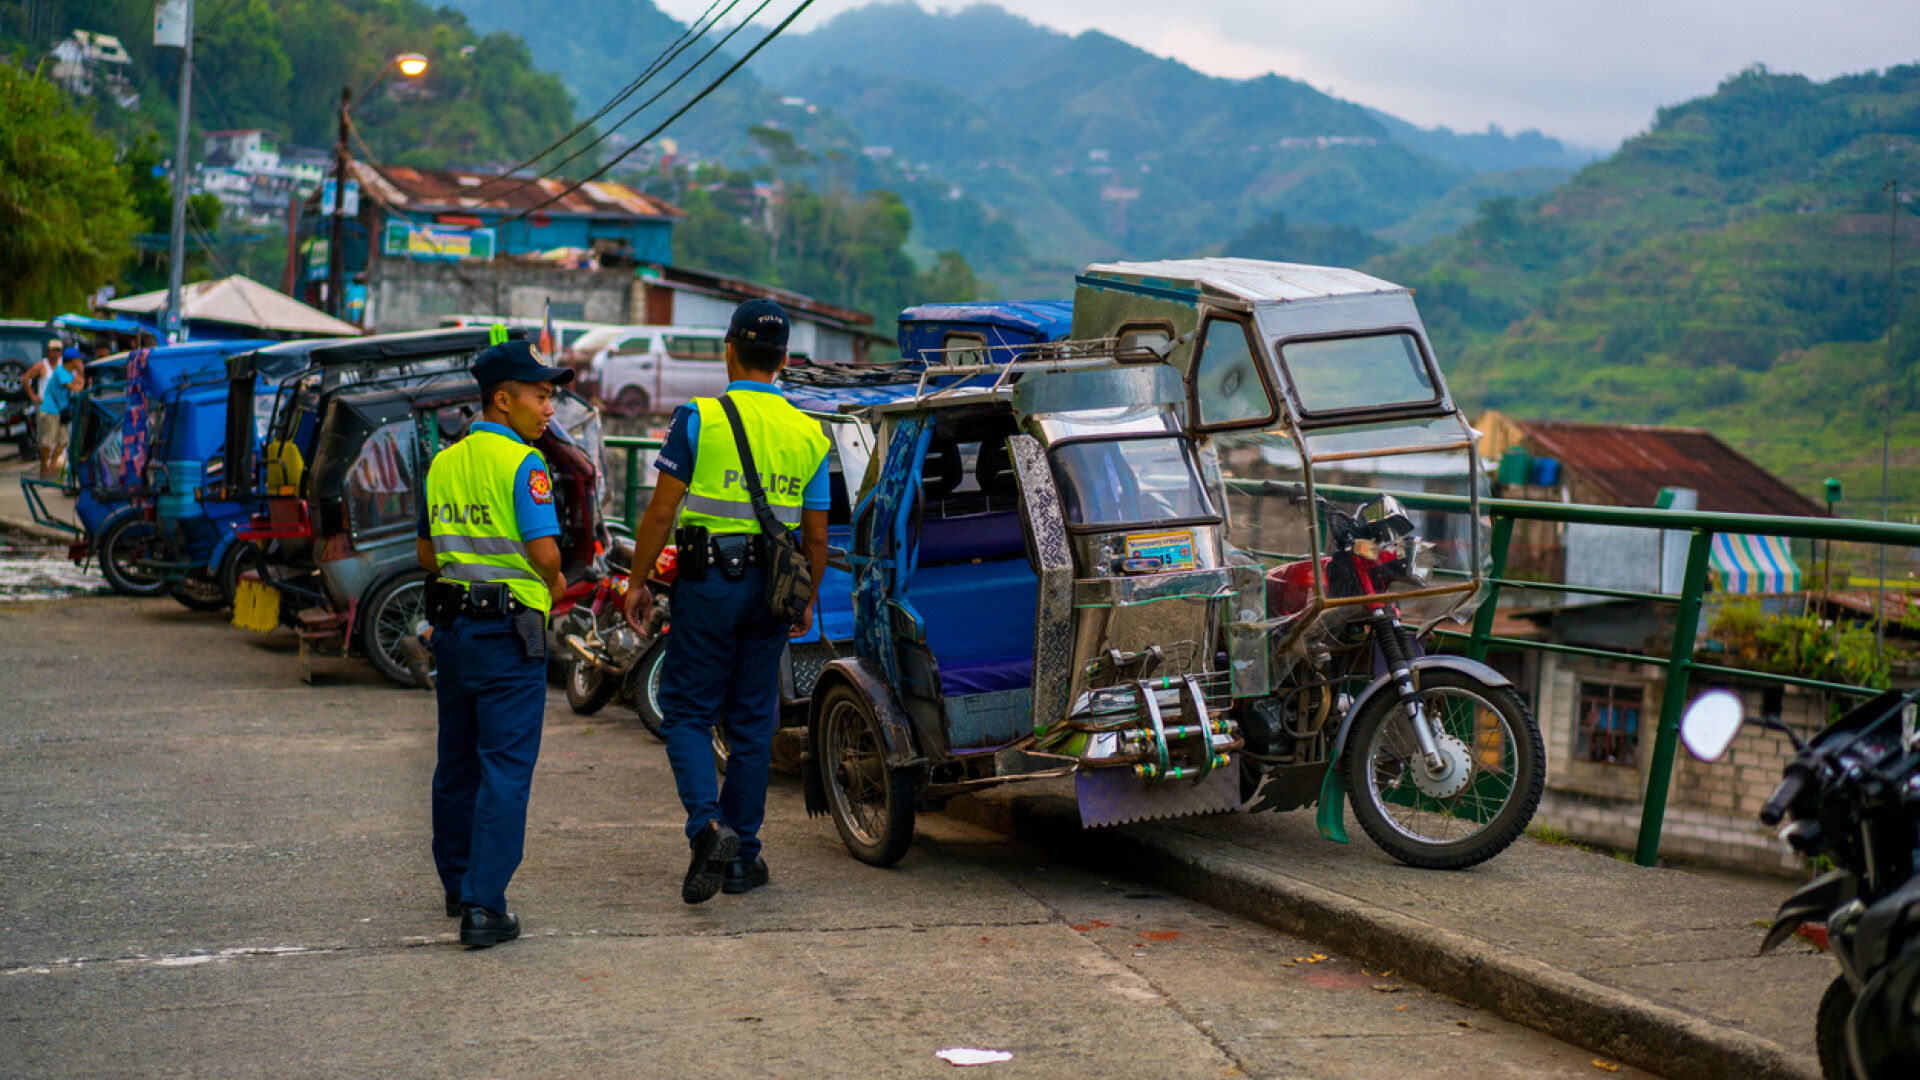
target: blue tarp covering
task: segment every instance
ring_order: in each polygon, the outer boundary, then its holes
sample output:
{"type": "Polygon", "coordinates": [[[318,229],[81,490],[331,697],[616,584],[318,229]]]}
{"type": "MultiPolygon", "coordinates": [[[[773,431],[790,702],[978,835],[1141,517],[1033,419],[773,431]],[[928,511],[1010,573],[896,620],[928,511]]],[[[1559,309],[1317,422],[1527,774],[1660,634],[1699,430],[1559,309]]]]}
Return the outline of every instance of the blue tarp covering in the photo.
{"type": "Polygon", "coordinates": [[[51,320],[53,325],[71,330],[120,333],[132,335],[144,332],[152,333],[154,328],[150,325],[131,318],[102,319],[66,313],[51,320]]]}
{"type": "Polygon", "coordinates": [[[1065,338],[1071,329],[1072,301],[1040,300],[1015,302],[985,302],[921,305],[903,310],[898,321],[898,342],[903,360],[918,360],[922,349],[940,349],[948,332],[977,333],[984,337],[989,346],[1029,344],[1065,338]]]}

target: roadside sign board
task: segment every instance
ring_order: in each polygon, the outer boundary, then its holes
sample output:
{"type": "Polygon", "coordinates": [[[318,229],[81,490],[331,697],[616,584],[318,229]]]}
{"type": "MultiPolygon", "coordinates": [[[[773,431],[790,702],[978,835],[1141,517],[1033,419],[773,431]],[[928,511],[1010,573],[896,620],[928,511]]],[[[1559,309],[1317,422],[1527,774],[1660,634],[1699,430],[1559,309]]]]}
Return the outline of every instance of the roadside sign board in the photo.
{"type": "MultiPolygon", "coordinates": [[[[335,213],[336,195],[336,179],[328,178],[323,183],[321,197],[321,212],[323,216],[330,216],[335,213]]],[[[346,181],[345,216],[354,217],[359,214],[360,194],[358,180],[350,179],[346,181]]]]}
{"type": "Polygon", "coordinates": [[[464,229],[428,224],[418,225],[397,221],[389,221],[384,228],[381,251],[383,255],[428,260],[488,260],[494,257],[496,236],[494,229],[464,229]]]}

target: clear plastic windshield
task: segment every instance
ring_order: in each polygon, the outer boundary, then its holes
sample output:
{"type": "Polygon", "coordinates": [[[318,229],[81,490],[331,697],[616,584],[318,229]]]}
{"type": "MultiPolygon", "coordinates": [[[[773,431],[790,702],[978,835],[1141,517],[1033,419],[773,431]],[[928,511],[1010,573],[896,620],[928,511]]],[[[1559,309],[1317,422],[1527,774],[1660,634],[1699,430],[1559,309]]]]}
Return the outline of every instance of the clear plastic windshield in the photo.
{"type": "Polygon", "coordinates": [[[1085,439],[1057,445],[1050,451],[1052,465],[1068,524],[1074,527],[1121,526],[1170,521],[1205,520],[1216,516],[1199,476],[1186,441],[1175,436],[1113,439],[1085,439]]]}
{"type": "MultiPolygon", "coordinates": [[[[1466,509],[1443,500],[1423,501],[1422,496],[1485,495],[1486,477],[1466,447],[1434,450],[1428,424],[1407,424],[1394,436],[1389,425],[1336,432],[1348,452],[1367,444],[1383,452],[1312,464],[1312,499],[1307,492],[1308,473],[1295,440],[1280,432],[1217,436],[1215,442],[1228,495],[1229,543],[1260,563],[1267,575],[1267,616],[1276,628],[1336,636],[1366,608],[1365,597],[1391,597],[1405,623],[1426,629],[1446,617],[1464,618],[1472,611],[1474,571],[1488,566],[1490,527],[1483,517],[1478,530],[1466,509]]],[[[1448,420],[1456,436],[1462,431],[1457,420],[1448,420]]]]}
{"type": "Polygon", "coordinates": [[[1436,384],[1413,333],[1397,332],[1383,334],[1287,342],[1279,348],[1280,360],[1304,412],[1311,416],[1346,412],[1360,409],[1434,403],[1439,399],[1436,384]]]}

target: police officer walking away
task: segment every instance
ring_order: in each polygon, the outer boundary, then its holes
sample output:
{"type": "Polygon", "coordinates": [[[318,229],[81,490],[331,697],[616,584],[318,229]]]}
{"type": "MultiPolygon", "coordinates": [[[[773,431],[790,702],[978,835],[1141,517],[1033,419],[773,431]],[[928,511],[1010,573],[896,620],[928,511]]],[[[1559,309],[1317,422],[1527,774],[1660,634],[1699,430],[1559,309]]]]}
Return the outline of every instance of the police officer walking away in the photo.
{"type": "MultiPolygon", "coordinates": [[[[730,381],[721,399],[698,399],[677,409],[656,463],[658,482],[636,536],[634,567],[651,568],[677,519],[678,562],[660,693],[664,739],[687,820],[691,859],[681,890],[685,903],[700,904],[719,891],[742,894],[769,881],[758,834],[764,816],[772,737],[779,723],[778,664],[787,640],[813,623],[813,600],[826,565],[828,492],[827,440],[819,425],[783,399],[773,383],[786,361],[789,321],[778,304],[756,298],[736,308],[726,338],[725,362],[730,381]],[[797,525],[809,581],[802,610],[783,619],[770,609],[791,549],[787,539],[797,525]],[[720,723],[732,749],[723,786],[717,780],[710,730],[720,723]],[[778,538],[766,536],[762,521],[782,531],[778,538]],[[765,503],[755,507],[756,485],[765,503]]],[[[634,573],[626,598],[626,616],[637,625],[652,603],[641,571],[634,573]]]]}
{"type": "Polygon", "coordinates": [[[541,435],[553,416],[553,389],[572,380],[572,370],[545,366],[545,357],[523,340],[493,344],[477,357],[471,369],[480,386],[484,412],[461,441],[439,453],[430,464],[416,547],[420,563],[430,571],[426,601],[438,674],[438,758],[432,793],[433,855],[445,891],[447,916],[461,918],[461,943],[483,948],[519,937],[519,920],[507,910],[505,890],[522,857],[530,788],[542,731],[546,691],[545,622],[555,597],[564,591],[554,497],[544,459],[529,444],[541,435]]]}

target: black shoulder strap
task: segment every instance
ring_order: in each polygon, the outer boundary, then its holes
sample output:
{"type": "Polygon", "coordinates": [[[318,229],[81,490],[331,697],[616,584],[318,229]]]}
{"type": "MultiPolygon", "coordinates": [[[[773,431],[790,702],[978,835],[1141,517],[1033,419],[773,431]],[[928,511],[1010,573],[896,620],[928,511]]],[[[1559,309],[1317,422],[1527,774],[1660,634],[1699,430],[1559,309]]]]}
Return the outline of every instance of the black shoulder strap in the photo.
{"type": "Polygon", "coordinates": [[[722,394],[718,400],[730,422],[743,473],[743,484],[749,495],[757,518],[763,533],[771,538],[782,535],[787,531],[774,514],[765,494],[737,406],[728,394],[722,394]]]}

